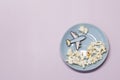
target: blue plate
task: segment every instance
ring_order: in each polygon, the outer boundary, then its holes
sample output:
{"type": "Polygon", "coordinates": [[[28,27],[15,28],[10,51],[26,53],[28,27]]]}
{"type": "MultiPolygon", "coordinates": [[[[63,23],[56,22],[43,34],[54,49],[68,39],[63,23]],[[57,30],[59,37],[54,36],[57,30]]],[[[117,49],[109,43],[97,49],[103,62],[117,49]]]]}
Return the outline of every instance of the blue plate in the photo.
{"type": "Polygon", "coordinates": [[[71,68],[75,70],[83,72],[92,71],[96,69],[102,65],[106,59],[109,51],[109,44],[108,40],[105,35],[100,29],[93,25],[84,23],[83,24],[79,24],[75,25],[68,30],[64,35],[62,39],[60,48],[63,61],[71,68]],[[102,59],[98,61],[94,64],[89,65],[84,68],[81,66],[74,64],[70,64],[66,61],[68,57],[67,55],[68,51],[70,48],[74,51],[76,51],[87,50],[88,46],[91,42],[95,42],[96,41],[102,41],[104,44],[106,48],[106,52],[102,55],[102,59]],[[83,33],[79,30],[81,26],[83,26],[88,29],[88,33],[83,33]],[[78,39],[78,36],[84,36],[83,37],[84,39],[81,38],[81,39],[78,39]],[[77,46],[77,43],[75,42],[79,41],[79,46],[77,46]],[[72,34],[74,35],[71,35],[72,34]],[[85,38],[84,37],[85,35],[85,38]]]}

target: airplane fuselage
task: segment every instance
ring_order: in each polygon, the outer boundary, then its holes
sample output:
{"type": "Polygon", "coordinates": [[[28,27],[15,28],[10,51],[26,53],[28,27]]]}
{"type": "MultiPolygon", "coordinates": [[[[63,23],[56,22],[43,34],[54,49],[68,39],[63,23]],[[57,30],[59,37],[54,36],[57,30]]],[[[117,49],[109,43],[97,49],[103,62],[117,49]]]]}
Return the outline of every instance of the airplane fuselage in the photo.
{"type": "Polygon", "coordinates": [[[80,42],[86,38],[83,34],[82,36],[80,36],[77,38],[71,40],[71,43],[80,42]]]}

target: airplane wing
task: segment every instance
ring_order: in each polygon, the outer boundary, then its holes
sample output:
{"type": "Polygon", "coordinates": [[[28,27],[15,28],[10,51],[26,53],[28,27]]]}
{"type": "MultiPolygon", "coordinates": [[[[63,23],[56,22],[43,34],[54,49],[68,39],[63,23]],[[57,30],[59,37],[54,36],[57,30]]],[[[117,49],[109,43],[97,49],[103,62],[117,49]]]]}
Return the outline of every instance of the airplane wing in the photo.
{"type": "Polygon", "coordinates": [[[79,37],[77,33],[73,32],[71,32],[72,37],[75,38],[79,37]]]}
{"type": "Polygon", "coordinates": [[[80,42],[75,42],[76,46],[77,51],[78,50],[80,46],[80,42]]]}

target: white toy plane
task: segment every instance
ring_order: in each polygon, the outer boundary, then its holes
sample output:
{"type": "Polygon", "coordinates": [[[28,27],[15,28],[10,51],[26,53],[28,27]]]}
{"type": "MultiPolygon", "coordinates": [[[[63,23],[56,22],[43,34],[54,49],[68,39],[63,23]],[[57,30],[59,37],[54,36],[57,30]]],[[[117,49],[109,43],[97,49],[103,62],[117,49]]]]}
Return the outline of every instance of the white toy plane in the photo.
{"type": "Polygon", "coordinates": [[[81,42],[82,41],[87,37],[84,35],[80,35],[80,37],[77,33],[73,32],[70,32],[72,37],[74,38],[71,40],[67,39],[66,42],[67,46],[70,47],[71,45],[71,44],[75,43],[76,47],[76,51],[77,50],[80,48],[81,42]]]}

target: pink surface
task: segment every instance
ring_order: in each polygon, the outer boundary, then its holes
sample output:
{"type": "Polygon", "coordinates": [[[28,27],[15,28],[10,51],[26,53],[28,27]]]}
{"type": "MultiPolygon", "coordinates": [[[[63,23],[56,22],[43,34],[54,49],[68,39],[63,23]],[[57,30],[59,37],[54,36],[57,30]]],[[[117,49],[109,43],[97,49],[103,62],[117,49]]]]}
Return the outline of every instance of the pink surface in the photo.
{"type": "Polygon", "coordinates": [[[120,39],[119,34],[120,36],[120,1],[118,0],[83,0],[1,0],[0,3],[0,80],[112,80],[114,79],[119,80],[120,78],[119,74],[120,72],[120,64],[119,60],[120,54],[119,50],[120,46],[119,44],[120,39]],[[89,23],[98,26],[101,30],[105,32],[109,39],[111,47],[110,53],[108,58],[104,65],[97,70],[93,72],[89,73],[80,73],[72,70],[65,65],[62,60],[60,56],[60,43],[63,36],[66,31],[70,27],[79,23],[89,23]]]}

